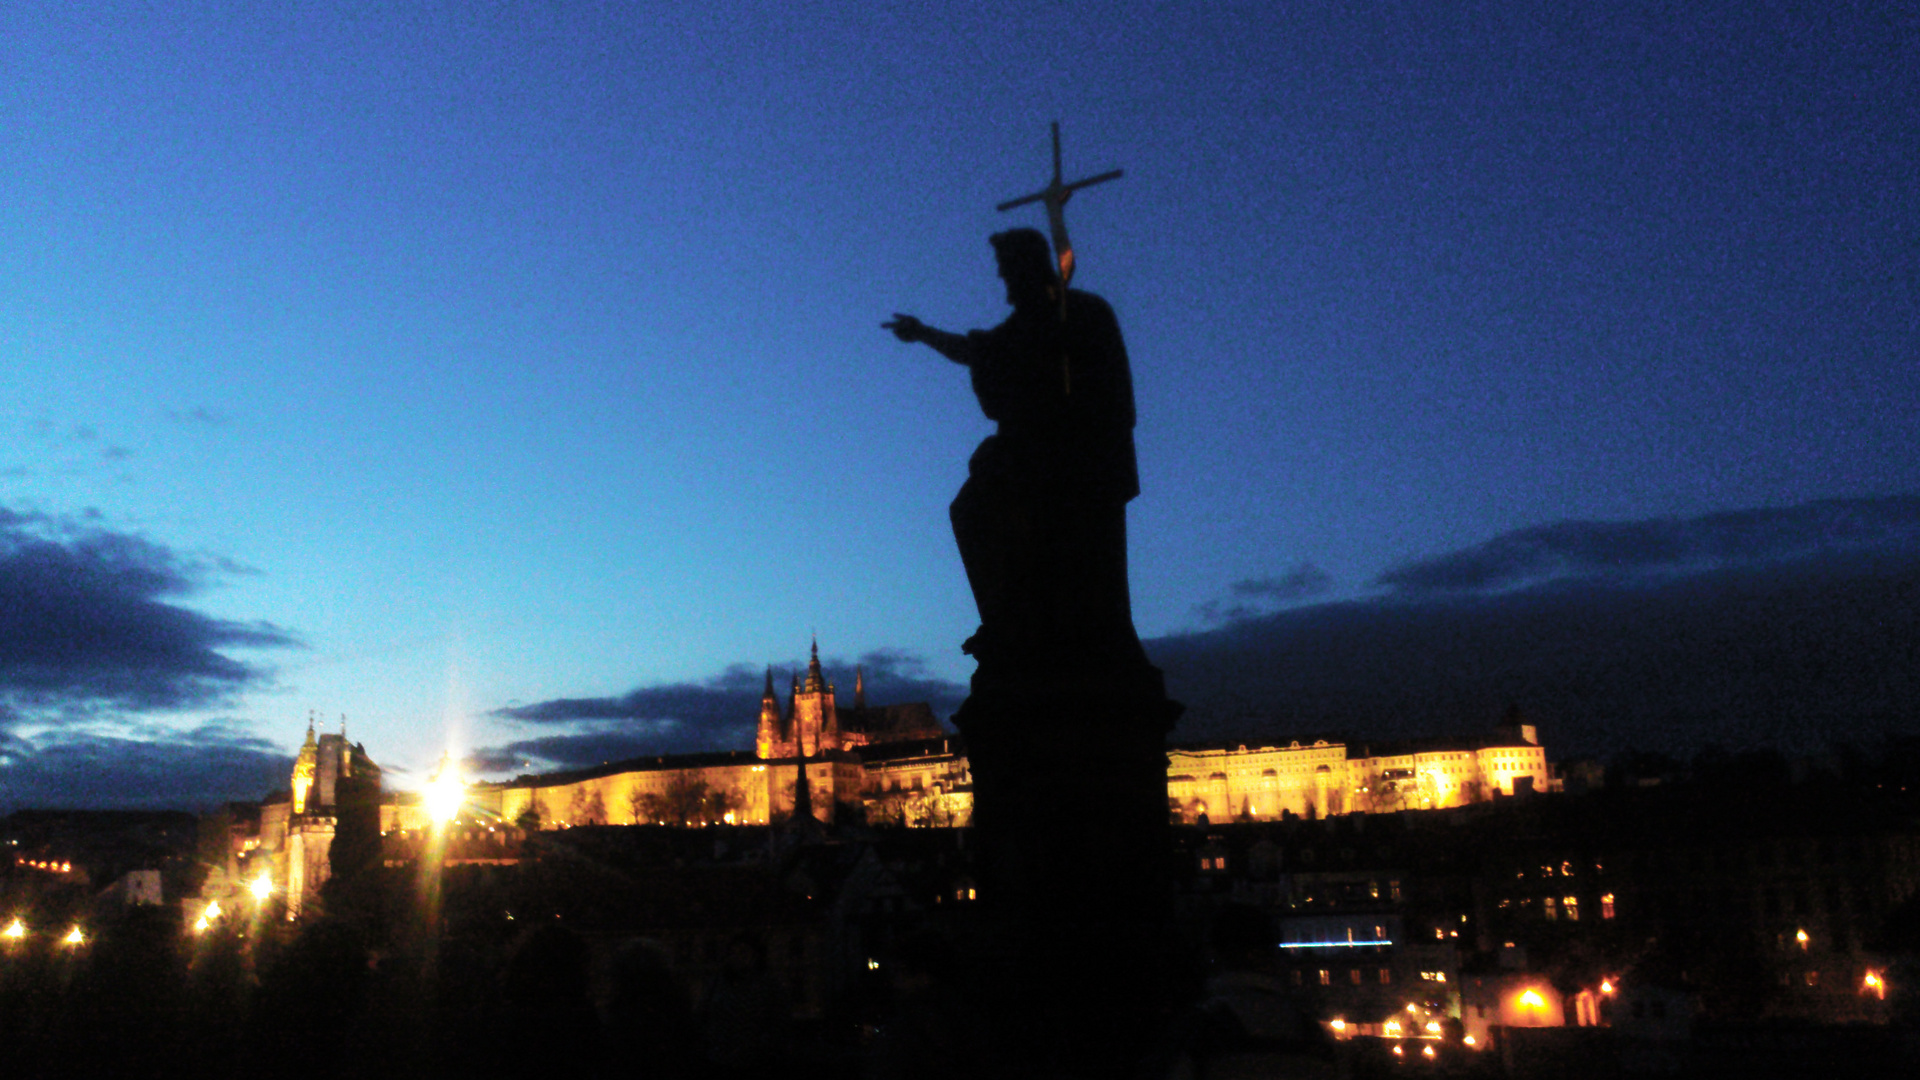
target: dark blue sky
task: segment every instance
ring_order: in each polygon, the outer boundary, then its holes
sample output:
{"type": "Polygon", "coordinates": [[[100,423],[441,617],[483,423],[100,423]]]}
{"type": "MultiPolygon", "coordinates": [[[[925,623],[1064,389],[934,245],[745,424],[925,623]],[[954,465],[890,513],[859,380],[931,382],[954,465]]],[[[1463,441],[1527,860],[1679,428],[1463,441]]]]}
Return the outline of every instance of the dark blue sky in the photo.
{"type": "MultiPolygon", "coordinates": [[[[876,654],[901,695],[963,681],[972,611],[944,514],[985,425],[959,371],[878,331],[896,309],[953,329],[993,324],[1004,310],[985,235],[1041,216],[992,210],[1045,180],[1047,121],[1062,121],[1068,172],[1128,171],[1069,206],[1084,285],[1115,304],[1134,360],[1144,493],[1130,519],[1137,621],[1168,658],[1289,607],[1295,622],[1406,601],[1404,572],[1549,525],[1662,529],[1743,512],[1792,516],[1814,500],[1859,499],[1902,551],[1902,494],[1920,491],[1920,194],[1920,17],[1914,5],[1307,6],[1021,3],[818,10],[725,1],[706,5],[321,5],[302,8],[9,5],[0,16],[0,560],[14,603],[0,641],[0,776],[17,791],[70,791],[78,760],[107,778],[128,745],[273,764],[317,708],[400,768],[424,768],[446,743],[513,754],[704,745],[733,738],[737,672],[796,661],[814,630],[833,658],[876,654]],[[562,722],[543,704],[628,701],[562,722]]],[[[1188,697],[1282,718],[1319,690],[1201,666],[1188,697]]],[[[1348,728],[1392,727],[1388,718],[1359,696],[1348,728]]],[[[1833,536],[1790,558],[1853,557],[1833,536]]],[[[1438,705],[1412,726],[1461,726],[1438,705]]],[[[1697,560],[1663,573],[1732,572],[1697,560]]]]}

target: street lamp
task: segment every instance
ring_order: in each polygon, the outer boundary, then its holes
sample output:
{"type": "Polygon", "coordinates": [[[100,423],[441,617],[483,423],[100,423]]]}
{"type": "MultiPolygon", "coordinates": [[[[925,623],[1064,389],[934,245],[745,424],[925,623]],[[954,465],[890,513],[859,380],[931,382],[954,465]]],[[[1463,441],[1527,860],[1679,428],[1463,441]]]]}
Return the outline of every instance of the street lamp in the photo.
{"type": "Polygon", "coordinates": [[[457,770],[451,761],[449,755],[443,755],[440,765],[427,785],[423,801],[432,820],[437,824],[443,825],[451,823],[457,816],[465,801],[465,791],[457,770]]]}

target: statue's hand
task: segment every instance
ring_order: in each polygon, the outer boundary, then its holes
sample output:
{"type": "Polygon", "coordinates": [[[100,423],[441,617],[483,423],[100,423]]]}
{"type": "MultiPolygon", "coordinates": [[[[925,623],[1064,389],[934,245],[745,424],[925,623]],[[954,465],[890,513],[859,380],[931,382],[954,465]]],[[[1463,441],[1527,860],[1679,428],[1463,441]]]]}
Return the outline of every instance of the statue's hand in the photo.
{"type": "Polygon", "coordinates": [[[895,312],[892,322],[883,323],[882,328],[893,332],[900,341],[911,343],[925,341],[927,337],[927,327],[914,316],[895,312]]]}

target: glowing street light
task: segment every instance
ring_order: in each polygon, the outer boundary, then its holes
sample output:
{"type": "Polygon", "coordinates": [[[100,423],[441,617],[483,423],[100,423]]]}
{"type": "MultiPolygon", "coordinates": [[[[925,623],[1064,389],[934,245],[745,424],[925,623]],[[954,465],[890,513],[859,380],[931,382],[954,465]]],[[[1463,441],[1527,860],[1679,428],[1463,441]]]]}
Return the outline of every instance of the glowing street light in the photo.
{"type": "Polygon", "coordinates": [[[250,885],[251,892],[257,900],[263,901],[271,896],[273,889],[272,879],[269,872],[263,871],[250,885]]]}
{"type": "Polygon", "coordinates": [[[1611,980],[1603,979],[1599,987],[1600,991],[1604,995],[1611,995],[1615,993],[1615,987],[1611,980]]]}
{"type": "Polygon", "coordinates": [[[67,935],[62,939],[62,943],[69,946],[78,946],[84,944],[86,939],[80,927],[77,924],[72,927],[67,935]]]}
{"type": "Polygon", "coordinates": [[[20,918],[16,917],[0,932],[0,938],[10,941],[18,941],[24,939],[26,932],[26,927],[20,918]]]}
{"type": "Polygon", "coordinates": [[[1796,931],[1795,939],[1804,952],[1809,948],[1810,938],[1809,934],[1803,928],[1796,931]]]}
{"type": "Polygon", "coordinates": [[[1520,1004],[1526,1007],[1536,1009],[1544,1008],[1546,1004],[1545,1000],[1536,990],[1529,988],[1521,994],[1518,1000],[1520,1004]]]}
{"type": "Polygon", "coordinates": [[[1863,979],[1863,990],[1875,994],[1880,1000],[1884,1000],[1886,990],[1884,981],[1877,971],[1868,970],[1863,979]]]}
{"type": "Polygon", "coordinates": [[[440,764],[424,793],[423,802],[431,818],[435,823],[443,825],[450,823],[456,818],[465,800],[465,790],[459,776],[448,755],[444,754],[440,764]]]}

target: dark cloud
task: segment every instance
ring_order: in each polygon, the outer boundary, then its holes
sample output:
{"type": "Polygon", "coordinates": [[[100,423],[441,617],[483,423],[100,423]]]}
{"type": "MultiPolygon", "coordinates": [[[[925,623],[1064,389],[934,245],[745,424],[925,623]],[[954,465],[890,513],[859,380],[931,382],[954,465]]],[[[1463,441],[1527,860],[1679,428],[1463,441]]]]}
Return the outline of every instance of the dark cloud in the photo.
{"type": "MultiPolygon", "coordinates": [[[[1490,556],[1523,546],[1495,542],[1407,567],[1405,583],[1380,597],[1297,608],[1199,633],[1174,635],[1147,643],[1150,653],[1167,674],[1170,692],[1190,707],[1177,738],[1243,737],[1336,730],[1355,738],[1394,738],[1477,730],[1493,723],[1512,702],[1538,721],[1554,754],[1609,753],[1629,747],[1687,752],[1709,743],[1800,750],[1895,732],[1920,733],[1920,578],[1920,531],[1910,527],[1920,500],[1902,498],[1717,515],[1689,523],[1649,522],[1609,529],[1612,545],[1567,543],[1552,550],[1588,552],[1583,567],[1631,566],[1634,572],[1543,575],[1522,586],[1510,584],[1553,560],[1490,556]]],[[[1512,535],[1567,538],[1562,526],[1512,535]]]]}
{"type": "MultiPolygon", "coordinates": [[[[736,663],[704,681],[670,683],[638,688],[618,697],[556,699],[495,709],[491,716],[540,724],[624,720],[674,720],[693,728],[723,726],[742,717],[757,717],[768,668],[750,663],[736,663]]],[[[869,698],[875,703],[922,701],[955,705],[966,695],[965,687],[928,675],[923,658],[901,650],[883,649],[863,654],[854,664],[834,657],[822,661],[824,672],[850,704],[856,665],[863,671],[869,698]]],[[[792,677],[806,670],[804,660],[772,666],[775,689],[785,699],[792,677]]]]}
{"type": "MultiPolygon", "coordinates": [[[[863,672],[868,701],[875,705],[929,702],[937,716],[949,716],[967,696],[968,687],[930,674],[922,657],[904,650],[887,648],[862,654],[856,662],[857,670],[863,672]]],[[[847,702],[851,701],[853,674],[845,660],[835,659],[822,662],[847,702]]]]}
{"type": "MultiPolygon", "coordinates": [[[[706,680],[641,687],[616,697],[558,699],[495,709],[495,717],[567,730],[476,751],[469,764],[478,772],[496,773],[592,765],[628,757],[747,748],[753,744],[768,667],[738,662],[706,680]]],[[[929,675],[922,657],[902,650],[882,649],[863,654],[855,661],[825,657],[821,663],[842,707],[852,705],[856,669],[863,674],[868,701],[875,705],[927,701],[939,715],[951,712],[966,695],[966,687],[929,675]]],[[[805,672],[804,660],[773,666],[775,690],[785,704],[794,674],[805,672]]]]}
{"type": "Polygon", "coordinates": [[[721,673],[699,683],[682,682],[642,687],[617,697],[559,699],[497,709],[492,714],[503,718],[543,724],[615,720],[673,720],[697,727],[737,720],[742,715],[756,716],[763,686],[763,670],[753,665],[742,663],[729,666],[721,673]]]}
{"type": "Polygon", "coordinates": [[[1568,521],[1536,526],[1504,534],[1473,548],[1413,562],[1384,573],[1375,583],[1408,594],[1502,590],[1551,580],[1603,578],[1664,573],[1687,573],[1789,560],[1813,554],[1867,549],[1920,539],[1920,497],[1902,496],[1873,499],[1829,500],[1792,507],[1743,510],[1690,518],[1615,522],[1568,521]]]}
{"type": "Polygon", "coordinates": [[[227,649],[289,646],[296,643],[288,632],[264,623],[245,624],[209,617],[173,602],[192,595],[217,568],[182,556],[142,538],[80,522],[0,509],[0,703],[47,714],[101,709],[168,710],[214,704],[264,679],[262,670],[225,654],[227,649]]]}
{"type": "Polygon", "coordinates": [[[1324,594],[1331,588],[1332,579],[1324,570],[1309,562],[1301,562],[1279,576],[1242,580],[1231,584],[1227,597],[1210,600],[1196,606],[1194,615],[1202,621],[1211,624],[1237,621],[1271,613],[1276,610],[1324,594]]]}
{"type": "Polygon", "coordinates": [[[753,717],[726,725],[698,729],[672,721],[643,722],[570,734],[542,736],[481,749],[468,757],[467,767],[477,773],[511,773],[585,767],[631,758],[751,747],[757,720],[757,708],[753,717]]]}
{"type": "Polygon", "coordinates": [[[213,723],[185,733],[142,733],[134,737],[62,731],[31,738],[0,731],[0,815],[21,808],[78,808],[101,809],[172,808],[199,810],[230,800],[257,800],[287,781],[293,760],[267,742],[231,724],[213,723]]]}
{"type": "Polygon", "coordinates": [[[211,427],[223,427],[231,423],[232,417],[224,412],[203,406],[196,406],[186,410],[169,410],[166,414],[169,419],[179,423],[211,427]]]}

